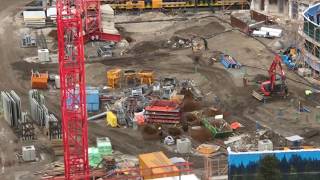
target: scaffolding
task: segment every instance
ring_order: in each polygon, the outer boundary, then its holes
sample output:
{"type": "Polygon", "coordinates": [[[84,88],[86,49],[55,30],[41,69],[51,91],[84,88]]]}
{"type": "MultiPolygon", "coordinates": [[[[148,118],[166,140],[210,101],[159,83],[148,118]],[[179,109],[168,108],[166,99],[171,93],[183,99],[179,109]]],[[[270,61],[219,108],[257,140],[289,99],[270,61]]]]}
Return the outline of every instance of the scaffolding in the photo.
{"type": "Polygon", "coordinates": [[[222,155],[223,154],[219,154],[217,155],[212,157],[210,156],[204,156],[204,174],[202,179],[207,180],[213,179],[211,178],[215,176],[220,176],[227,175],[228,171],[228,164],[226,156],[222,155]]]}

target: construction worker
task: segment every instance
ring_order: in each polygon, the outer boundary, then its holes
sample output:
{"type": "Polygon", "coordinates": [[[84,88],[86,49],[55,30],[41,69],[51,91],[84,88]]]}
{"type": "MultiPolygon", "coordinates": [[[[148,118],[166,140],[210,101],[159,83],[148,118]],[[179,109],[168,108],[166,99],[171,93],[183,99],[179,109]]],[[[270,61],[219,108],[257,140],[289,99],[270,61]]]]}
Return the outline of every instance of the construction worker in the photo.
{"type": "Polygon", "coordinates": [[[308,89],[306,90],[305,91],[305,96],[308,101],[310,99],[313,92],[311,92],[313,91],[308,89]]]}
{"type": "Polygon", "coordinates": [[[208,45],[208,43],[206,39],[202,37],[201,39],[203,40],[205,48],[205,50],[209,50],[208,45]]]}
{"type": "Polygon", "coordinates": [[[305,89],[305,94],[306,96],[310,96],[312,94],[312,90],[307,89],[306,91],[305,89]]]}

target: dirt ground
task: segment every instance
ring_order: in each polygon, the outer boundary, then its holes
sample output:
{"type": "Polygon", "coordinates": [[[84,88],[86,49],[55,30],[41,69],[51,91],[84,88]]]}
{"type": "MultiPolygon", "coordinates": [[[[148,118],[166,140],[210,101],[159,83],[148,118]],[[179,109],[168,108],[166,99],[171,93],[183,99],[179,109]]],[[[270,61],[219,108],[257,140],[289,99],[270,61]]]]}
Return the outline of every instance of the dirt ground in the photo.
{"type": "MultiPolygon", "coordinates": [[[[106,86],[106,70],[116,67],[126,69],[153,69],[156,73],[156,77],[162,77],[167,76],[193,80],[204,93],[207,105],[213,105],[214,98],[218,97],[222,103],[220,108],[225,112],[227,122],[238,121],[245,126],[242,131],[254,134],[256,126],[256,122],[284,136],[296,134],[303,135],[312,130],[316,129],[320,126],[315,117],[319,111],[302,96],[306,86],[300,83],[288,80],[290,95],[288,99],[271,101],[265,104],[257,101],[251,97],[251,92],[257,85],[243,87],[242,80],[244,74],[254,77],[260,74],[266,75],[266,71],[257,68],[267,69],[271,63],[273,56],[262,44],[236,30],[232,30],[230,26],[214,17],[207,17],[208,14],[203,13],[193,16],[188,16],[186,21],[174,21],[118,24],[125,32],[126,36],[130,36],[133,40],[129,47],[128,53],[121,57],[116,57],[108,59],[102,59],[88,60],[86,67],[86,74],[87,84],[93,86],[106,86]],[[207,56],[203,56],[196,73],[191,49],[175,49],[163,47],[163,43],[167,42],[172,36],[181,36],[187,38],[194,36],[200,36],[208,38],[209,50],[202,53],[211,55],[214,51],[218,51],[229,54],[234,57],[245,66],[239,70],[227,70],[218,62],[209,66],[207,56]],[[297,107],[298,101],[302,101],[311,109],[311,113],[297,113],[297,107]]],[[[22,60],[24,57],[36,55],[36,49],[23,49],[19,47],[19,39],[18,32],[23,26],[15,21],[16,7],[23,5],[28,0],[3,0],[0,9],[0,69],[0,90],[7,90],[13,89],[21,96],[23,109],[28,111],[28,98],[27,94],[30,87],[30,69],[35,69],[52,73],[58,73],[58,64],[44,64],[28,63],[22,60]]],[[[103,120],[89,122],[89,144],[94,146],[96,136],[107,136],[111,139],[114,149],[123,153],[134,155],[142,153],[163,150],[170,156],[180,156],[159,142],[143,140],[140,132],[135,130],[122,128],[116,129],[108,128],[103,120]]],[[[0,175],[0,179],[38,179],[31,174],[36,171],[41,170],[45,164],[53,160],[50,155],[39,162],[18,164],[15,159],[15,154],[20,151],[22,143],[18,141],[16,136],[8,126],[1,115],[0,147],[9,164],[5,164],[5,171],[0,175]]],[[[120,22],[134,20],[141,20],[175,18],[180,16],[167,16],[157,13],[146,13],[139,16],[120,15],[116,21],[120,22]]],[[[50,90],[44,92],[51,111],[59,115],[59,90],[50,90]]],[[[47,140],[39,133],[39,141],[23,143],[27,144],[37,144],[40,148],[40,153],[48,154],[46,148],[47,140]]],[[[202,157],[190,156],[190,160],[198,172],[203,166],[202,157]]],[[[319,145],[320,135],[305,139],[310,144],[319,145]]],[[[293,73],[288,72],[288,77],[300,82],[306,82],[293,73]]]]}

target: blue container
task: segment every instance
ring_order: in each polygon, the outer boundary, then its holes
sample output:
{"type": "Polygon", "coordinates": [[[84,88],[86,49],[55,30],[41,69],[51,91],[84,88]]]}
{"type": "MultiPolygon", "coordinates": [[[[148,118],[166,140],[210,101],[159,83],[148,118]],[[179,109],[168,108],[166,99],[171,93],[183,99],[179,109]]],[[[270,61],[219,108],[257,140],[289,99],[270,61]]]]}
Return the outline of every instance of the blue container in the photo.
{"type": "MultiPolygon", "coordinates": [[[[100,110],[100,105],[99,92],[98,90],[91,87],[86,87],[86,102],[87,112],[96,112],[100,110]]],[[[71,99],[68,99],[67,102],[67,107],[69,108],[73,108],[69,106],[72,104],[71,99]]],[[[76,93],[78,93],[78,90],[76,90],[76,93]]]]}
{"type": "Polygon", "coordinates": [[[225,68],[240,68],[241,66],[241,64],[237,61],[231,57],[230,58],[228,57],[224,57],[226,56],[222,54],[220,58],[221,60],[221,62],[225,68]]]}
{"type": "Polygon", "coordinates": [[[87,111],[90,112],[95,112],[99,111],[100,107],[99,92],[98,90],[90,88],[87,87],[86,91],[87,111]]]}

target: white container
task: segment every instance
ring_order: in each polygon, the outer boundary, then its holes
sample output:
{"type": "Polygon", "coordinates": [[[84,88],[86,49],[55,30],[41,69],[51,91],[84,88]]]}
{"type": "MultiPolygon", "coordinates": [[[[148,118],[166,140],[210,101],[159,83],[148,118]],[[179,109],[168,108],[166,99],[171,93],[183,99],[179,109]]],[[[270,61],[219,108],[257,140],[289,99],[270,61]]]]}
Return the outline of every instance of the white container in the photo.
{"type": "Polygon", "coordinates": [[[55,77],[55,85],[57,89],[60,89],[60,77],[61,76],[57,75],[55,77]]]}
{"type": "Polygon", "coordinates": [[[258,37],[266,37],[267,36],[267,32],[263,31],[260,31],[254,30],[252,33],[253,36],[258,37]]]}
{"type": "Polygon", "coordinates": [[[214,119],[216,120],[220,120],[223,119],[223,114],[219,115],[215,115],[214,119]]]}
{"type": "Polygon", "coordinates": [[[272,151],[273,149],[273,145],[272,141],[268,139],[266,139],[258,141],[258,151],[272,151]]]}
{"type": "Polygon", "coordinates": [[[271,28],[265,27],[261,27],[260,31],[264,31],[269,33],[270,36],[275,37],[281,37],[282,35],[282,30],[280,29],[271,28]]]}
{"type": "Polygon", "coordinates": [[[183,139],[177,139],[177,149],[178,153],[190,153],[191,151],[191,143],[190,139],[186,138],[181,138],[183,139]]]}
{"type": "Polygon", "coordinates": [[[103,31],[104,33],[115,34],[119,34],[118,30],[114,28],[115,29],[105,29],[104,27],[103,31]]]}
{"type": "Polygon", "coordinates": [[[38,58],[40,62],[48,62],[49,60],[49,50],[47,49],[38,49],[38,58]]]}
{"type": "Polygon", "coordinates": [[[24,161],[35,161],[36,159],[36,154],[34,145],[30,145],[32,146],[23,146],[22,149],[22,157],[24,161]]]}

